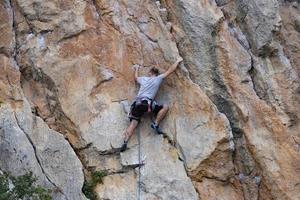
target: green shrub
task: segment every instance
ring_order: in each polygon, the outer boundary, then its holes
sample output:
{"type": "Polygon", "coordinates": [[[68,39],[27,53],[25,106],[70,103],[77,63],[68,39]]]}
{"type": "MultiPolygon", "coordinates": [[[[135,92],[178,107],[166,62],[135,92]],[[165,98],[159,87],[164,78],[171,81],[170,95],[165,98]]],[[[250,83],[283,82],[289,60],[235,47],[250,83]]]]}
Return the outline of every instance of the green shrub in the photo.
{"type": "Polygon", "coordinates": [[[9,200],[24,199],[43,200],[51,200],[50,191],[43,188],[39,186],[35,186],[34,183],[36,182],[37,178],[33,176],[32,172],[30,172],[23,175],[16,177],[8,175],[10,174],[5,173],[1,175],[0,173],[0,200],[9,200]],[[10,190],[9,186],[10,180],[13,185],[13,186],[10,190]]]}
{"type": "Polygon", "coordinates": [[[89,180],[85,180],[82,190],[86,197],[92,200],[96,200],[97,198],[97,197],[94,191],[95,188],[98,183],[103,183],[102,180],[107,174],[107,172],[105,171],[95,171],[91,173],[91,176],[89,180]]]}

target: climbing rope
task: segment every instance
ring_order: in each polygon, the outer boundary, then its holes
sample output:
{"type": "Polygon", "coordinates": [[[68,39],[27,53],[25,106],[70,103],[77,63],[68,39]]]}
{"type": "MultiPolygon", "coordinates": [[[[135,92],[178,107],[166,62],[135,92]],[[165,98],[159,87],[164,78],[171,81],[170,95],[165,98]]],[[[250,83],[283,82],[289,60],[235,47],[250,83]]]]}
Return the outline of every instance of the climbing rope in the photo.
{"type": "Polygon", "coordinates": [[[141,143],[140,128],[137,127],[138,144],[138,173],[137,188],[137,200],[138,200],[142,199],[140,198],[141,196],[141,169],[142,165],[141,160],[141,143]]]}
{"type": "MultiPolygon", "coordinates": [[[[137,188],[137,200],[140,200],[141,198],[141,168],[144,163],[142,163],[141,158],[141,141],[140,128],[138,125],[136,131],[137,131],[138,143],[138,171],[137,188]]],[[[142,63],[141,63],[143,67],[144,65],[144,51],[143,53],[144,48],[142,43],[139,39],[140,49],[140,55],[142,63]]]]}

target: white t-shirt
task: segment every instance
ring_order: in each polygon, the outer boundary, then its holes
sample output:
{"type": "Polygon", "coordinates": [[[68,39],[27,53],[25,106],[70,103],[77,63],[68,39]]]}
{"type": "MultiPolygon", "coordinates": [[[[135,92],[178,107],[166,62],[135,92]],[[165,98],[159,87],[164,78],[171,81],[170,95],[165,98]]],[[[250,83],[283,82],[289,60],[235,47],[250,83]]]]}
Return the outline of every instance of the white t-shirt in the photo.
{"type": "Polygon", "coordinates": [[[154,99],[161,83],[164,77],[162,73],[161,75],[157,76],[149,77],[139,77],[138,76],[137,81],[140,85],[140,88],[137,97],[147,97],[151,99],[154,99]]]}

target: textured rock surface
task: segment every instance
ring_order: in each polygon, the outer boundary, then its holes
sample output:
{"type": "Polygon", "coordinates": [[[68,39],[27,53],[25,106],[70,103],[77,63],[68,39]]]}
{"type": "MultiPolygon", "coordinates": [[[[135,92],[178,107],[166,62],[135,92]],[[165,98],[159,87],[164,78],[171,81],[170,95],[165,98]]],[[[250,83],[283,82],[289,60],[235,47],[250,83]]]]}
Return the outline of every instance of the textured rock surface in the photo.
{"type": "MultiPolygon", "coordinates": [[[[197,74],[208,71],[210,76],[210,86],[205,79],[197,76],[191,78],[204,89],[221,112],[225,113],[231,124],[233,132],[236,149],[233,155],[234,162],[236,166],[236,172],[239,176],[245,199],[257,199],[260,195],[264,198],[293,199],[299,198],[295,188],[299,180],[298,176],[290,177],[286,170],[281,171],[280,169],[288,169],[295,172],[299,170],[293,163],[299,163],[295,149],[298,145],[294,140],[299,133],[297,112],[299,105],[299,78],[295,67],[291,64],[283,50],[285,45],[278,37],[285,37],[280,33],[274,34],[279,31],[275,26],[279,19],[279,14],[277,2],[271,1],[230,1],[218,4],[225,6],[219,9],[213,4],[206,1],[190,4],[191,1],[184,2],[179,0],[174,2],[166,2],[173,12],[171,16],[172,21],[176,22],[178,35],[179,51],[191,62],[186,65],[197,74]],[[220,9],[224,13],[224,17],[217,23],[210,25],[207,31],[197,26],[193,26],[180,20],[184,18],[189,20],[193,19],[194,4],[201,7],[214,6],[214,16],[219,15],[220,9]],[[207,43],[198,43],[194,41],[198,34],[199,38],[210,36],[210,42],[207,46],[211,53],[205,55],[216,62],[210,67],[205,60],[186,52],[194,52],[202,48],[207,43]],[[264,190],[269,190],[272,194],[267,198],[264,190]],[[263,10],[264,17],[256,19],[263,10]],[[253,26],[262,27],[253,32],[253,26]],[[245,15],[240,11],[246,7],[245,15]],[[235,8],[237,12],[231,12],[230,8],[235,8]],[[277,192],[282,190],[290,191],[286,193],[277,192]],[[289,165],[285,159],[292,161],[289,165]],[[294,107],[292,111],[287,107],[294,107]],[[249,50],[247,43],[252,47],[249,50]],[[256,7],[260,4],[265,6],[256,7]]],[[[209,22],[209,16],[205,17],[209,22]]]]}
{"type": "Polygon", "coordinates": [[[238,200],[243,199],[243,195],[239,189],[238,190],[239,186],[235,187],[231,187],[227,185],[227,184],[223,182],[219,182],[215,180],[205,178],[202,182],[194,184],[199,193],[200,198],[203,199],[215,199],[226,200],[230,198],[230,199],[234,200],[238,200]]]}
{"type": "Polygon", "coordinates": [[[141,155],[146,164],[141,169],[141,199],[208,199],[247,199],[284,199],[295,200],[300,198],[300,161],[299,157],[300,149],[299,40],[299,6],[298,1],[246,0],[166,0],[156,1],[130,0],[105,0],[101,1],[83,0],[52,1],[36,0],[5,0],[0,3],[0,112],[0,170],[19,175],[32,170],[41,185],[52,190],[53,199],[85,199],[81,191],[84,178],[88,180],[90,172],[106,170],[107,174],[94,190],[99,199],[129,200],[137,198],[138,164],[138,138],[136,133],[130,140],[128,150],[121,154],[117,151],[122,141],[122,133],[128,124],[126,117],[128,108],[137,91],[137,86],[134,82],[132,64],[139,64],[143,66],[140,73],[145,75],[151,66],[157,66],[164,72],[180,54],[184,60],[175,73],[165,80],[157,96],[157,101],[167,103],[171,108],[161,127],[166,133],[165,137],[153,134],[149,126],[151,116],[145,117],[137,130],[141,140],[141,155]]]}
{"type": "Polygon", "coordinates": [[[279,14],[279,5],[278,1],[268,0],[251,0],[249,1],[239,0],[236,1],[237,13],[237,20],[246,34],[249,41],[254,52],[255,53],[262,54],[271,53],[273,49],[272,50],[272,45],[273,39],[273,35],[280,29],[281,23],[281,18],[279,14]]]}
{"type": "MultiPolygon", "coordinates": [[[[51,189],[54,199],[82,199],[84,198],[81,192],[81,188],[83,184],[83,176],[82,167],[80,162],[70,145],[62,135],[48,128],[45,122],[44,122],[38,117],[32,115],[28,102],[24,99],[20,99],[11,103],[7,103],[1,102],[1,106],[0,111],[1,115],[0,134],[1,139],[0,144],[1,156],[0,168],[13,174],[14,175],[22,175],[26,172],[32,171],[34,175],[38,177],[38,183],[47,188],[51,189]]],[[[20,87],[17,85],[12,85],[12,87],[20,87]]]]}
{"type": "Polygon", "coordinates": [[[3,32],[1,31],[5,37],[1,37],[1,68],[0,83],[1,87],[0,92],[0,156],[1,160],[0,165],[1,170],[11,173],[13,175],[22,175],[27,172],[32,171],[33,175],[38,177],[38,183],[46,188],[51,189],[52,193],[53,199],[86,199],[81,191],[84,179],[82,165],[71,146],[60,133],[50,129],[44,121],[37,116],[33,115],[29,104],[23,93],[21,86],[21,75],[19,66],[15,59],[16,51],[15,35],[16,33],[13,26],[14,12],[10,1],[1,1],[1,13],[5,18],[1,18],[1,29],[3,26],[3,32]]]}

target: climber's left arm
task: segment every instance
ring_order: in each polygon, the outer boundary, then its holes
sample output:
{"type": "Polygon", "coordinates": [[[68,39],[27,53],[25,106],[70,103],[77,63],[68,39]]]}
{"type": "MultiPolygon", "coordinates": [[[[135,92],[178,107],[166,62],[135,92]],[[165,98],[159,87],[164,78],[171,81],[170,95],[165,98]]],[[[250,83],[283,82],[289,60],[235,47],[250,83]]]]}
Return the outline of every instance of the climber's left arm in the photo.
{"type": "Polygon", "coordinates": [[[169,68],[166,72],[162,74],[163,76],[163,78],[165,78],[171,74],[171,73],[175,71],[180,62],[182,62],[183,58],[182,60],[182,57],[178,57],[176,62],[170,67],[169,68]]]}

